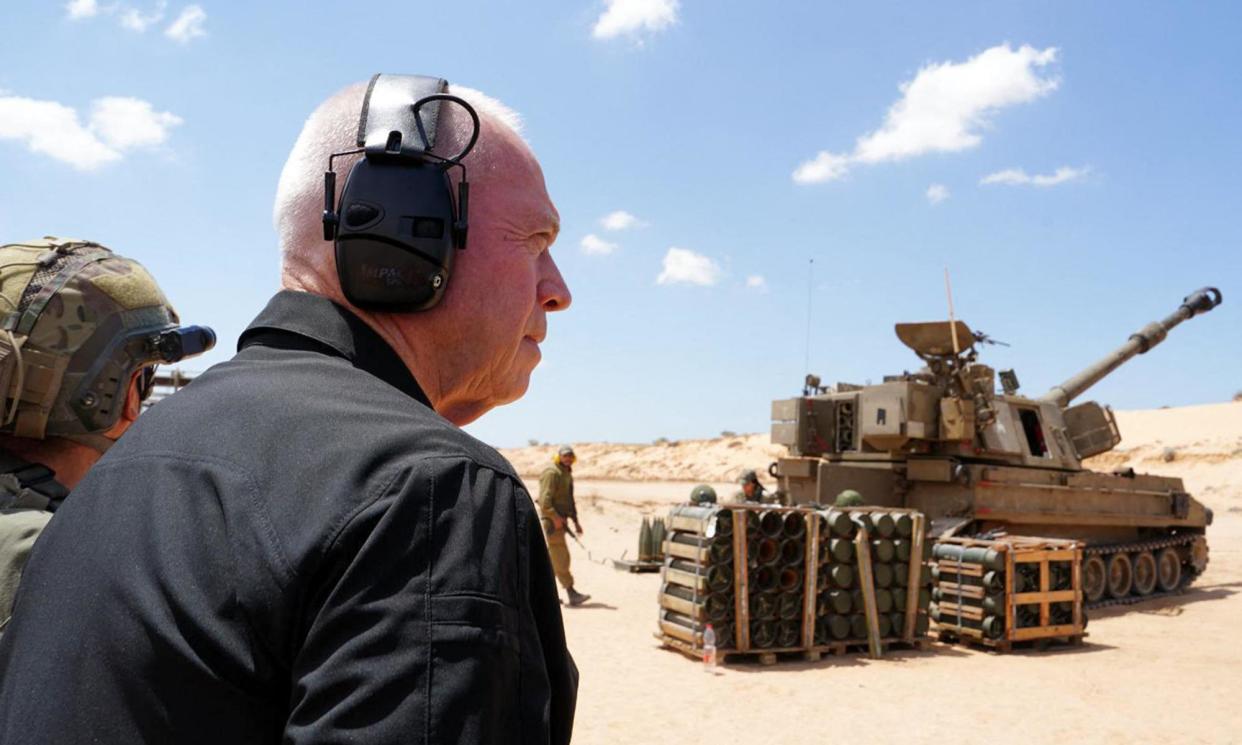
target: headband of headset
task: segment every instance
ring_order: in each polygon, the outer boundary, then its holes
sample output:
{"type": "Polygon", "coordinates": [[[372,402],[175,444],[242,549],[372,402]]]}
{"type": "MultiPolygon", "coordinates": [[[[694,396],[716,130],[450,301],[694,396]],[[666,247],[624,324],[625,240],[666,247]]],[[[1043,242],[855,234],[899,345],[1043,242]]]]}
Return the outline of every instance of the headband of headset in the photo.
{"type": "Polygon", "coordinates": [[[476,143],[480,127],[476,112],[464,101],[448,94],[446,80],[421,76],[383,74],[372,77],[364,99],[357,132],[358,150],[331,155],[325,178],[324,240],[334,240],[338,275],[345,297],[356,306],[385,311],[410,312],[428,309],[440,300],[450,278],[455,251],[465,248],[468,220],[468,184],[461,160],[476,143]],[[449,101],[462,106],[473,119],[474,133],[463,151],[450,159],[433,154],[442,101],[449,101]],[[330,165],[333,157],[358,153],[365,155],[350,171],[338,206],[335,202],[335,173],[330,165]],[[455,196],[446,172],[453,167],[462,169],[455,196]]]}

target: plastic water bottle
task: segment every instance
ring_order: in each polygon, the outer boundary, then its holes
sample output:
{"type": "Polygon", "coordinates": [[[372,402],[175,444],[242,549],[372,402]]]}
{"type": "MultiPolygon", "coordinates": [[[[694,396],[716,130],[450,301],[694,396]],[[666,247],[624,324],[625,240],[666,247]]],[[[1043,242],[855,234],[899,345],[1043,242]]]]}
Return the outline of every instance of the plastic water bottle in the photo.
{"type": "Polygon", "coordinates": [[[706,627],[703,634],[703,655],[704,669],[710,673],[715,673],[717,665],[717,657],[716,638],[713,626],[709,623],[706,627]]]}

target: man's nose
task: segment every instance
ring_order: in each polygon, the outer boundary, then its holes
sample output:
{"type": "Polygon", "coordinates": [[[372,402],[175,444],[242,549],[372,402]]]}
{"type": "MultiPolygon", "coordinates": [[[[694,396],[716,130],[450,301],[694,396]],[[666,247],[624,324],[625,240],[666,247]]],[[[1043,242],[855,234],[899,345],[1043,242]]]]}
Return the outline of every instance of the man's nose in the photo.
{"type": "Polygon", "coordinates": [[[550,312],[565,310],[569,307],[572,301],[572,295],[560,271],[550,253],[545,251],[541,256],[540,277],[537,287],[537,300],[539,304],[545,311],[550,312]]]}

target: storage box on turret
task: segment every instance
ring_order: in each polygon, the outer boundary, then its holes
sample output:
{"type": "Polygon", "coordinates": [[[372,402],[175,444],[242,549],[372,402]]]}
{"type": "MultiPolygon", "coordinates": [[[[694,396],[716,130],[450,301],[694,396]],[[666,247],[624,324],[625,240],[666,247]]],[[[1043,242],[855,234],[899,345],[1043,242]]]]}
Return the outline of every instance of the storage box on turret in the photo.
{"type": "Polygon", "coordinates": [[[940,641],[978,644],[1004,652],[1029,643],[1044,644],[1052,640],[1078,644],[1085,636],[1086,619],[1081,582],[1083,544],[1079,541],[1015,536],[984,539],[950,537],[938,539],[933,548],[933,579],[931,619],[940,641]]]}

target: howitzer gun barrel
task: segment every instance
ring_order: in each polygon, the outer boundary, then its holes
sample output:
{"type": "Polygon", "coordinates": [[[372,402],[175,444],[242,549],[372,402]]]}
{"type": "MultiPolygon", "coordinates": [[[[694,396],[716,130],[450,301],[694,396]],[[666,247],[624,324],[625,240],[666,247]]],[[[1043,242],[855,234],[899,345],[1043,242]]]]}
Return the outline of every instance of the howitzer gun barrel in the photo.
{"type": "Polygon", "coordinates": [[[1115,350],[1062,383],[1052,388],[1042,399],[1064,407],[1092,386],[1133,357],[1145,353],[1165,339],[1169,330],[1190,318],[1209,311],[1221,303],[1222,295],[1218,289],[1205,286],[1185,298],[1177,310],[1162,320],[1149,324],[1130,336],[1128,340],[1115,350]]]}

